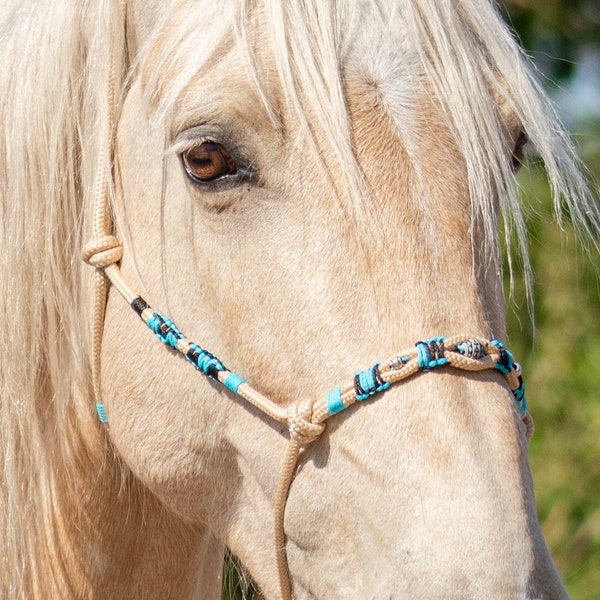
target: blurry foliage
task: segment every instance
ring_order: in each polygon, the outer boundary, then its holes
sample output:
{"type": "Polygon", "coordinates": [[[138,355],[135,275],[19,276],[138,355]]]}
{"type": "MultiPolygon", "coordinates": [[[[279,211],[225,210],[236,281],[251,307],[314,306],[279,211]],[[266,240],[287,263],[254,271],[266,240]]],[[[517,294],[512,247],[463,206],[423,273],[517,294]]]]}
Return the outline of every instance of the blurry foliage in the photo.
{"type": "MultiPolygon", "coordinates": [[[[522,282],[517,282],[507,315],[511,348],[524,364],[530,407],[538,428],[529,448],[540,522],[558,567],[574,600],[594,600],[599,597],[600,583],[600,271],[597,251],[585,252],[567,218],[561,226],[553,222],[550,195],[542,168],[532,165],[518,176],[524,202],[529,215],[530,254],[535,276],[535,331],[528,316],[522,282]]],[[[517,31],[524,46],[542,73],[552,79],[567,82],[573,75],[584,48],[600,47],[600,0],[514,0],[506,3],[506,18],[517,31]]],[[[597,194],[600,175],[600,105],[596,118],[575,124],[581,132],[573,136],[581,156],[590,171],[590,181],[597,194]]]]}
{"type": "Polygon", "coordinates": [[[562,80],[566,79],[571,75],[579,57],[583,46],[592,46],[600,47],[600,0],[501,0],[500,7],[506,19],[518,33],[522,44],[533,57],[538,67],[544,76],[562,80]]]}
{"type": "MultiPolygon", "coordinates": [[[[518,281],[509,304],[508,317],[510,346],[523,365],[529,404],[538,428],[530,446],[530,456],[540,521],[557,565],[574,600],[592,600],[598,598],[600,583],[600,295],[597,258],[586,253],[576,239],[576,233],[568,220],[560,226],[553,222],[550,195],[541,167],[532,167],[520,176],[525,205],[536,210],[529,218],[530,254],[535,276],[535,333],[527,313],[523,283],[518,281]]],[[[600,156],[595,156],[595,171],[600,175],[600,156]]]]}

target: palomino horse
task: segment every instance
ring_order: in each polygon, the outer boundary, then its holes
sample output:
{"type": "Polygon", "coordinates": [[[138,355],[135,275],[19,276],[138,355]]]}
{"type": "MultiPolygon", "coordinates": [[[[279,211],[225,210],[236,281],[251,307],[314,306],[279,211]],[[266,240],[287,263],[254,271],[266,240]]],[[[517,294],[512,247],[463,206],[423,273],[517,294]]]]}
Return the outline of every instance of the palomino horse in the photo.
{"type": "Polygon", "coordinates": [[[517,364],[498,341],[505,338],[499,243],[500,215],[524,246],[524,230],[513,178],[527,133],[545,162],[556,200],[587,233],[597,232],[599,219],[566,139],[510,34],[487,0],[170,0],[77,0],[44,4],[22,0],[2,3],[2,133],[1,388],[2,496],[0,534],[0,593],[3,598],[219,598],[224,549],[228,545],[268,598],[566,598],[538,524],[528,463],[526,433],[532,433],[517,364]],[[143,322],[172,348],[164,349],[143,322]]]}

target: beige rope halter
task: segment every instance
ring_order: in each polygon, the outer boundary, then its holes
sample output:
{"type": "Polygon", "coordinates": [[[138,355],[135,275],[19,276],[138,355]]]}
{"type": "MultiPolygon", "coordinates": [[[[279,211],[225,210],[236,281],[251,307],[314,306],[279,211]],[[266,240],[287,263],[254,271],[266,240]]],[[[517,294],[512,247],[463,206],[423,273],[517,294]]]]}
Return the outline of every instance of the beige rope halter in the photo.
{"type": "Polygon", "coordinates": [[[275,422],[287,424],[289,440],[280,473],[274,504],[274,541],[281,599],[290,600],[292,595],[285,545],[284,517],[287,498],[301,449],[322,435],[327,419],[358,402],[364,401],[419,372],[441,367],[451,367],[467,371],[498,370],[503,374],[514,395],[516,404],[522,415],[528,439],[533,435],[534,424],[527,410],[520,367],[500,342],[480,339],[472,336],[440,337],[417,343],[414,347],[355,375],[347,385],[333,390],[324,399],[300,402],[285,409],[263,395],[242,378],[225,367],[218,358],[187,339],[169,319],[149,306],[123,279],[118,264],[123,255],[123,247],[114,234],[109,211],[109,181],[115,123],[115,64],[112,64],[106,108],[103,116],[107,143],[100,148],[94,194],[92,240],[83,249],[83,259],[95,268],[92,367],[93,390],[100,420],[106,423],[107,417],[102,399],[100,380],[101,351],[108,287],[111,283],[164,344],[179,352],[201,372],[257,408],[275,422]]]}

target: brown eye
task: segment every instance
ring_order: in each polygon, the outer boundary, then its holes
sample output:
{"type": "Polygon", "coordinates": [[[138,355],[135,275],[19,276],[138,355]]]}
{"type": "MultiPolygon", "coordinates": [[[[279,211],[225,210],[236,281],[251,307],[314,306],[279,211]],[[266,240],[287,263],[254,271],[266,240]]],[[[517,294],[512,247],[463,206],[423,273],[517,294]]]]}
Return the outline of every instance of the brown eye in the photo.
{"type": "Polygon", "coordinates": [[[516,142],[511,159],[513,172],[516,173],[519,171],[523,163],[524,157],[524,148],[528,142],[529,139],[525,131],[522,130],[519,135],[516,142]]]}
{"type": "Polygon", "coordinates": [[[207,141],[199,145],[186,150],[182,155],[183,164],[188,175],[191,179],[199,183],[210,182],[225,176],[237,173],[237,165],[227,150],[219,144],[207,141]]]}

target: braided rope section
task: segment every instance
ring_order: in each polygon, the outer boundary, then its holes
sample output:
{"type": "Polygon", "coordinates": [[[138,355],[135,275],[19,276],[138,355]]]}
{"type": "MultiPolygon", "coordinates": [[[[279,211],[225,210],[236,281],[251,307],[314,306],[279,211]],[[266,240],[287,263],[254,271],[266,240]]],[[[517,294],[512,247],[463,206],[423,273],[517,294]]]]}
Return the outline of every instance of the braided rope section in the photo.
{"type": "Polygon", "coordinates": [[[528,412],[521,366],[515,361],[511,352],[499,340],[484,340],[476,337],[458,336],[448,338],[438,337],[416,343],[413,349],[398,354],[386,361],[377,363],[367,370],[356,373],[348,385],[334,389],[323,399],[312,402],[304,402],[284,409],[256,390],[243,378],[230,370],[214,355],[188,339],[168,317],[153,309],[139,296],[131,303],[133,308],[161,342],[180,353],[197,369],[214,381],[220,383],[255,406],[278,422],[287,423],[291,437],[304,446],[318,438],[324,429],[324,422],[330,417],[348,408],[358,402],[364,401],[389,389],[392,385],[400,382],[419,372],[424,372],[444,366],[473,372],[493,369],[499,371],[505,378],[512,392],[516,406],[526,425],[528,438],[533,435],[533,423],[528,412]]]}

